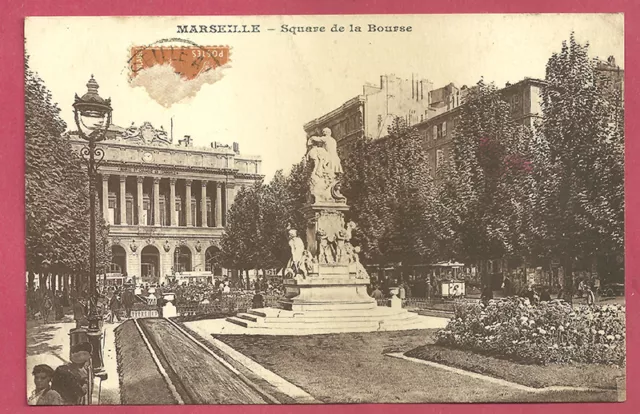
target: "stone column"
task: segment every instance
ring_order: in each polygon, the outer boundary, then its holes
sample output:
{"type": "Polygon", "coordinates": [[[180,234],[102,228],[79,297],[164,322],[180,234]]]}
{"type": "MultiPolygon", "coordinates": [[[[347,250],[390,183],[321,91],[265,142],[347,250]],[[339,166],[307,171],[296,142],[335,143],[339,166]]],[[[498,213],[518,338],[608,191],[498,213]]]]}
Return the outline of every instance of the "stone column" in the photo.
{"type": "Polygon", "coordinates": [[[137,189],[136,191],[137,203],[138,225],[146,225],[147,223],[142,221],[144,216],[143,193],[143,185],[144,177],[140,176],[137,176],[137,189]]]}
{"type": "Polygon", "coordinates": [[[120,193],[119,191],[120,197],[120,225],[126,225],[126,175],[120,175],[120,193]]]}
{"type": "Polygon", "coordinates": [[[191,214],[191,190],[192,180],[187,179],[186,181],[185,179],[185,207],[186,209],[185,214],[186,222],[186,226],[192,226],[193,224],[191,214]]]}
{"type": "Polygon", "coordinates": [[[160,211],[159,202],[160,192],[159,187],[160,177],[153,177],[153,202],[154,212],[153,225],[160,225],[160,211]]]}
{"type": "Polygon", "coordinates": [[[170,225],[172,226],[176,226],[180,224],[176,222],[177,216],[175,208],[175,190],[176,178],[170,178],[170,201],[169,199],[170,207],[170,225]]]}
{"type": "Polygon", "coordinates": [[[216,227],[222,227],[222,183],[217,181],[216,186],[216,202],[215,211],[216,215],[215,222],[216,227]]]}
{"type": "Polygon", "coordinates": [[[229,211],[233,203],[235,195],[235,184],[233,183],[226,183],[225,187],[226,191],[226,196],[225,217],[225,225],[227,224],[229,211]]]}
{"type": "Polygon", "coordinates": [[[109,224],[109,220],[108,199],[109,199],[108,186],[109,175],[105,174],[102,174],[102,202],[103,214],[105,222],[109,224]]]}
{"type": "Polygon", "coordinates": [[[201,201],[201,212],[202,220],[201,227],[208,227],[208,219],[206,198],[207,196],[207,181],[203,180],[201,182],[202,186],[201,201]]]}

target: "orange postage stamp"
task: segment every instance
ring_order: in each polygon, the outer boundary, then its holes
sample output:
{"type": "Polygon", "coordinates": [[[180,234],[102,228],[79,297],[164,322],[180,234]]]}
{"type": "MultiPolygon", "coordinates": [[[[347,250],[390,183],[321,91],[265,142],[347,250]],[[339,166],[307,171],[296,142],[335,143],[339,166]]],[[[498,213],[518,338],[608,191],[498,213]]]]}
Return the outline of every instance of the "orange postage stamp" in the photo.
{"type": "Polygon", "coordinates": [[[222,79],[224,69],[230,67],[231,46],[201,46],[189,40],[183,39],[171,38],[160,40],[150,45],[144,46],[131,46],[128,62],[129,73],[129,82],[132,87],[143,87],[152,99],[167,108],[176,103],[182,102],[192,97],[206,84],[212,84],[222,79]]]}
{"type": "Polygon", "coordinates": [[[193,45],[185,46],[166,45],[160,44],[147,47],[143,46],[135,46],[131,48],[131,58],[130,63],[131,73],[131,77],[135,77],[142,70],[147,69],[156,65],[161,65],[170,64],[174,71],[186,80],[191,80],[197,77],[201,74],[225,65],[229,62],[230,46],[197,46],[193,45]]]}

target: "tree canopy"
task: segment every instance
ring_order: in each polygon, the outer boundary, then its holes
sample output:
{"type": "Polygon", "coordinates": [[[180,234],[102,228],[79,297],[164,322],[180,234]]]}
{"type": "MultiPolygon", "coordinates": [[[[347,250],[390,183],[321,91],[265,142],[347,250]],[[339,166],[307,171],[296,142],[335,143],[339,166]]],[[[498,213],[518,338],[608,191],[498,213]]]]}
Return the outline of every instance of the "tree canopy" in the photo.
{"type": "MultiPolygon", "coordinates": [[[[31,273],[56,273],[87,274],[89,269],[89,201],[87,169],[80,157],[73,152],[68,137],[64,134],[67,126],[60,116],[60,110],[42,80],[30,70],[27,57],[25,64],[25,156],[26,160],[25,177],[26,231],[27,271],[31,273]]],[[[97,268],[110,261],[110,252],[105,252],[104,246],[106,242],[106,227],[102,218],[97,217],[97,268]]]]}

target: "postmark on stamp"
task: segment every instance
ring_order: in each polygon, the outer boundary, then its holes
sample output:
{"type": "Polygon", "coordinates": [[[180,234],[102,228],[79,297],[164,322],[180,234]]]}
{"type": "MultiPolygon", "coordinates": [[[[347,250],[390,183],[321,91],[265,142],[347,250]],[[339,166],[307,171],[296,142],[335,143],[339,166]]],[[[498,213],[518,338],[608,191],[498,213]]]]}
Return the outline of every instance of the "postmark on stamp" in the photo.
{"type": "Polygon", "coordinates": [[[230,67],[230,60],[231,46],[201,46],[189,40],[174,38],[160,40],[150,45],[131,47],[128,61],[129,81],[132,87],[144,87],[151,98],[163,106],[167,107],[192,97],[206,84],[212,84],[223,78],[223,70],[230,67]]]}

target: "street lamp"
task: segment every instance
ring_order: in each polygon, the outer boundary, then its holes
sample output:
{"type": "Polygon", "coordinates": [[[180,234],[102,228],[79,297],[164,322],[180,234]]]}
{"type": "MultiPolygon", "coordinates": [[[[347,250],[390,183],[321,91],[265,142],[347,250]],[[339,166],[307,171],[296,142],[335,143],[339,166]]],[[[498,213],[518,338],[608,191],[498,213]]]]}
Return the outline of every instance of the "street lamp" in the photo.
{"type": "Polygon", "coordinates": [[[80,153],[88,166],[89,190],[90,235],[89,256],[89,313],[88,317],[89,325],[87,332],[88,339],[92,346],[92,364],[94,375],[106,379],[103,366],[102,349],[101,316],[98,312],[97,304],[98,298],[97,288],[96,253],[96,218],[95,214],[96,184],[96,178],[98,167],[104,158],[104,150],[96,147],[96,143],[104,140],[112,119],[111,100],[100,97],[97,91],[99,86],[92,75],[87,84],[87,92],[81,98],[76,94],[73,106],[74,110],[74,117],[80,139],[87,141],[87,145],[82,147],[80,153]]]}

